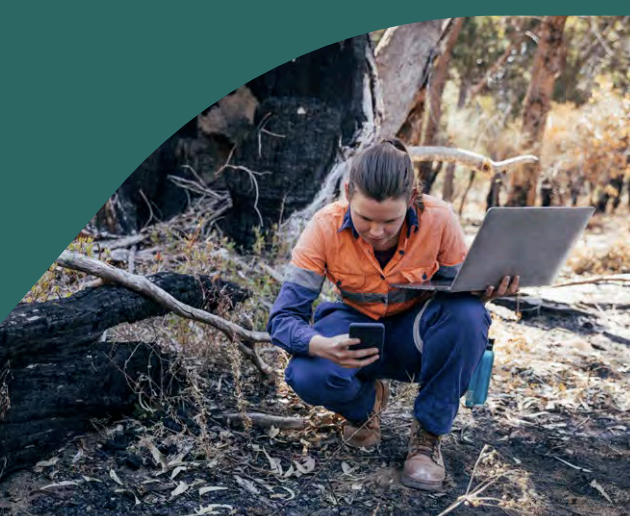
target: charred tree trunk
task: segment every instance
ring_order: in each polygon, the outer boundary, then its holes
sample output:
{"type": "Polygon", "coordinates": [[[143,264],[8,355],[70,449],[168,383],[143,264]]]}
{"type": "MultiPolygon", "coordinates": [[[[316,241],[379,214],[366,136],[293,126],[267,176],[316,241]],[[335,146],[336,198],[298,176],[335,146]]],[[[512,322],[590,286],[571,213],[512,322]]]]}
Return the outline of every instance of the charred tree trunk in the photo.
{"type": "Polygon", "coordinates": [[[611,174],[607,185],[601,190],[595,207],[597,213],[606,213],[609,203],[612,204],[612,212],[618,207],[624,180],[624,175],[620,173],[618,174],[611,174]]]}
{"type": "Polygon", "coordinates": [[[505,172],[497,172],[493,177],[491,181],[491,186],[488,194],[486,200],[487,206],[487,210],[493,207],[496,207],[500,205],[500,194],[504,184],[504,180],[506,175],[505,172]]]}
{"type": "MultiPolygon", "coordinates": [[[[422,142],[423,146],[433,146],[439,144],[438,138],[442,113],[442,97],[448,74],[452,51],[458,38],[463,24],[466,18],[460,17],[452,20],[448,29],[441,53],[434,68],[432,76],[429,80],[428,90],[429,108],[422,142]]],[[[440,163],[436,166],[431,162],[422,162],[419,167],[421,180],[423,185],[424,192],[428,194],[441,168],[440,163]]]]}
{"type": "MultiPolygon", "coordinates": [[[[523,123],[522,130],[524,141],[522,148],[523,152],[539,155],[555,81],[564,67],[563,34],[567,16],[546,16],[542,23],[537,51],[535,56],[530,84],[523,104],[523,123]]],[[[507,205],[512,206],[535,205],[537,185],[540,172],[540,163],[523,165],[513,171],[507,205]]]]}
{"type": "MultiPolygon", "coordinates": [[[[17,469],[29,466],[74,435],[93,429],[92,419],[117,418],[133,409],[139,391],[144,392],[147,397],[176,388],[178,383],[170,370],[170,358],[147,343],[117,343],[97,342],[105,329],[124,322],[130,323],[167,313],[166,309],[142,296],[119,286],[107,285],[87,289],[67,298],[43,303],[18,305],[0,325],[0,470],[7,474],[17,469]]],[[[158,274],[149,279],[179,300],[194,307],[215,311],[245,299],[248,294],[231,283],[204,278],[173,274],[158,274]]]]}
{"type": "Polygon", "coordinates": [[[221,224],[223,230],[238,243],[246,247],[252,244],[255,238],[254,227],[261,226],[267,230],[310,204],[322,188],[322,184],[342,161],[347,160],[355,149],[373,140],[380,119],[378,85],[376,78],[373,51],[368,35],[361,35],[319,49],[290,61],[254,79],[211,106],[184,126],[142,163],[101,210],[93,222],[98,228],[118,233],[133,233],[151,221],[165,220],[185,210],[191,200],[203,195],[176,185],[171,179],[175,176],[225,194],[218,198],[215,209],[228,210],[221,224]]]}

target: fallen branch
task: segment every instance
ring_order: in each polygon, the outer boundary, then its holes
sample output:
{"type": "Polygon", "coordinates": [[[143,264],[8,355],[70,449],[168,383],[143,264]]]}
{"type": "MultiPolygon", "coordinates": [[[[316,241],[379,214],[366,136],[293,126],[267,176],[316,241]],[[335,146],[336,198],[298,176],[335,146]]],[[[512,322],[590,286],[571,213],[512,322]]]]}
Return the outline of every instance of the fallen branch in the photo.
{"type": "Polygon", "coordinates": [[[220,317],[202,310],[184,304],[145,278],[113,267],[97,260],[74,252],[64,251],[57,260],[57,264],[62,267],[80,271],[99,277],[107,281],[120,284],[133,291],[146,296],[162,306],[183,317],[208,324],[223,332],[229,339],[238,341],[240,348],[259,370],[265,374],[270,374],[272,370],[256,353],[253,347],[253,343],[264,342],[271,342],[269,334],[265,332],[250,331],[220,317]]]}
{"type": "Polygon", "coordinates": [[[237,421],[241,422],[249,420],[253,426],[264,428],[269,428],[273,426],[279,429],[289,429],[298,430],[306,428],[309,424],[307,419],[295,417],[286,417],[254,412],[250,413],[230,413],[213,416],[217,419],[237,421]]]}
{"type": "Polygon", "coordinates": [[[578,285],[593,284],[608,282],[620,282],[624,283],[626,282],[630,283],[630,274],[619,274],[617,275],[605,275],[597,276],[581,280],[570,281],[563,283],[553,285],[550,287],[555,288],[578,285]]]}
{"type": "Polygon", "coordinates": [[[538,162],[538,157],[531,155],[524,155],[501,161],[494,161],[485,156],[466,150],[456,148],[427,146],[425,147],[408,147],[409,154],[414,162],[431,161],[438,161],[452,163],[459,163],[471,169],[486,173],[506,171],[511,169],[518,165],[528,163],[534,163],[538,162]]]}

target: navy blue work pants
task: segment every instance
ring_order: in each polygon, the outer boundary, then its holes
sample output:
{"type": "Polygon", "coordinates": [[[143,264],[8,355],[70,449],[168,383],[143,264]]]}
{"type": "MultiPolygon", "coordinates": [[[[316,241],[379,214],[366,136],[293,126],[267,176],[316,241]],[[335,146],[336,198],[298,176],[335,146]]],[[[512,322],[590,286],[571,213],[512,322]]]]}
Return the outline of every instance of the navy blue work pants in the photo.
{"type": "MultiPolygon", "coordinates": [[[[460,294],[437,293],[426,305],[422,304],[402,313],[380,320],[385,326],[385,343],[383,355],[378,361],[363,368],[345,368],[327,359],[306,356],[292,357],[285,373],[287,382],[303,401],[312,405],[320,405],[341,415],[351,422],[361,423],[368,418],[375,401],[375,379],[391,379],[399,381],[419,383],[419,393],[414,404],[414,415],[428,431],[438,435],[448,434],[458,410],[460,398],[466,393],[472,375],[482,356],[487,342],[491,319],[482,302],[476,297],[466,293],[460,294]]],[[[318,305],[314,315],[314,326],[319,333],[327,337],[348,333],[350,324],[354,322],[375,322],[370,318],[341,302],[318,305]]]]}

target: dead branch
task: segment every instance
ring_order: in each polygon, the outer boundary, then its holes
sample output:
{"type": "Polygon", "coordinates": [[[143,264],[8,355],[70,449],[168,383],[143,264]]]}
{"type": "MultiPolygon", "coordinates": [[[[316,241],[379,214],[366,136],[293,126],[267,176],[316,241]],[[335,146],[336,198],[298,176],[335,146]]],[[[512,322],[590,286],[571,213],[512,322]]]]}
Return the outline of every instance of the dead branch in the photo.
{"type": "Polygon", "coordinates": [[[259,332],[247,330],[214,314],[184,304],[145,278],[113,267],[97,260],[74,252],[64,251],[56,261],[59,266],[87,273],[111,282],[118,283],[133,291],[146,296],[180,316],[208,324],[222,332],[230,339],[238,341],[240,348],[259,370],[265,374],[270,374],[272,370],[255,352],[253,345],[259,342],[271,342],[269,334],[265,332],[259,332]]]}
{"type": "Polygon", "coordinates": [[[408,148],[409,154],[414,162],[433,161],[438,161],[452,163],[459,163],[471,169],[487,173],[505,171],[509,170],[520,164],[538,162],[538,157],[531,155],[525,155],[516,157],[501,161],[494,161],[487,157],[473,152],[457,148],[424,146],[413,146],[408,148]]]}
{"type": "Polygon", "coordinates": [[[93,246],[99,250],[103,250],[107,249],[111,250],[127,248],[131,247],[135,245],[139,244],[149,237],[145,234],[136,234],[125,237],[117,239],[102,241],[94,242],[93,246]]]}
{"type": "Polygon", "coordinates": [[[232,413],[222,414],[214,417],[218,419],[237,421],[241,422],[247,420],[249,420],[253,426],[264,428],[269,428],[273,426],[279,429],[287,429],[300,430],[306,428],[309,424],[308,420],[304,418],[292,417],[286,417],[254,412],[250,413],[232,413]]]}
{"type": "Polygon", "coordinates": [[[553,285],[550,287],[555,288],[569,286],[589,284],[594,284],[608,282],[630,282],[630,274],[620,274],[616,275],[603,275],[585,279],[583,280],[579,280],[571,281],[553,285]]]}

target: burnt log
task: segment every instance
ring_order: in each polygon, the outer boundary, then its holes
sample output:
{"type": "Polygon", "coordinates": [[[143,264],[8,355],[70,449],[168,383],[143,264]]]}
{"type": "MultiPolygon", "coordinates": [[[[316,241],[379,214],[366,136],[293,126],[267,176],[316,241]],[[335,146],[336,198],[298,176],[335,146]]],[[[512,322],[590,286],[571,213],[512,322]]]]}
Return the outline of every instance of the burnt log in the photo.
{"type": "MultiPolygon", "coordinates": [[[[55,353],[56,346],[69,345],[75,348],[90,344],[101,336],[106,329],[122,323],[132,323],[148,318],[164,315],[170,311],[144,296],[117,285],[105,285],[95,288],[88,288],[69,297],[43,303],[19,304],[0,325],[0,365],[10,360],[15,367],[31,361],[33,356],[42,353],[55,353]]],[[[214,280],[206,276],[196,277],[171,273],[160,273],[147,278],[182,303],[211,312],[216,311],[221,303],[235,304],[246,299],[249,293],[234,284],[218,279],[214,280]]]]}
{"type": "Polygon", "coordinates": [[[145,399],[175,393],[180,383],[170,370],[170,358],[146,343],[133,342],[119,343],[95,342],[79,348],[67,345],[59,346],[55,354],[33,355],[29,363],[16,368],[12,363],[6,363],[2,381],[4,388],[4,413],[0,421],[0,478],[43,459],[74,436],[98,429],[98,424],[106,424],[132,412],[138,400],[138,393],[142,391],[145,399]]]}
{"type": "MultiPolygon", "coordinates": [[[[0,325],[0,472],[1,476],[33,464],[73,436],[94,429],[93,420],[112,420],[130,412],[134,407],[140,391],[148,398],[172,393],[180,384],[172,370],[173,358],[150,343],[116,343],[100,342],[99,338],[106,329],[124,322],[130,323],[168,313],[167,309],[146,297],[116,285],[106,285],[87,289],[67,298],[41,303],[18,305],[0,325]]],[[[204,276],[198,277],[169,273],[162,273],[149,277],[151,281],[180,301],[194,307],[216,312],[246,299],[250,294],[234,284],[204,276]]]]}

